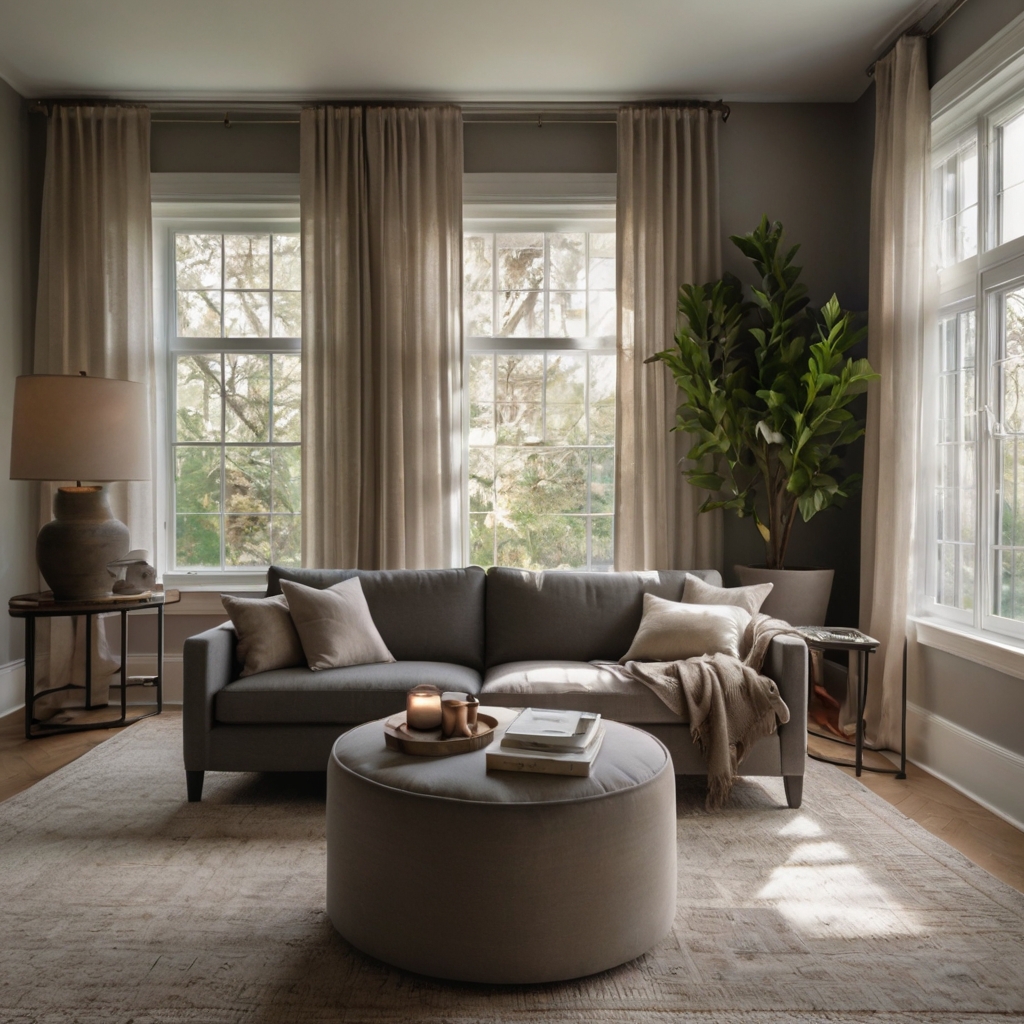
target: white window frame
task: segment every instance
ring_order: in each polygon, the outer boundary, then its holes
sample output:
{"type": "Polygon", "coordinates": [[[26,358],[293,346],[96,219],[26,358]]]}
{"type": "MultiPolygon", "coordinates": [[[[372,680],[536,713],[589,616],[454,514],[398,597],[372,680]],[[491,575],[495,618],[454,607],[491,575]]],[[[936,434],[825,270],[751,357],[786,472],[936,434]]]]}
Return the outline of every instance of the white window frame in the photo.
{"type": "MultiPolygon", "coordinates": [[[[612,232],[616,231],[614,174],[466,174],[464,178],[463,233],[576,232],[612,232]]],[[[542,338],[464,337],[463,381],[468,382],[470,356],[482,354],[515,354],[558,351],[615,355],[617,338],[613,335],[598,337],[546,337],[542,338]]],[[[463,388],[462,415],[462,496],[460,505],[462,564],[470,565],[469,450],[470,397],[468,387],[463,388]]],[[[588,566],[592,558],[588,541],[588,566]]]]}
{"type": "MultiPolygon", "coordinates": [[[[938,270],[937,314],[926,342],[922,420],[922,467],[919,485],[922,496],[918,545],[917,634],[920,641],[947,651],[952,639],[958,655],[989,665],[993,649],[998,651],[1000,664],[1015,661],[1010,673],[1024,677],[1024,622],[993,614],[995,594],[996,494],[998,423],[992,410],[998,406],[998,380],[993,358],[998,350],[1001,322],[998,298],[1005,291],[1024,285],[1024,236],[999,243],[999,126],[1024,110],[1024,19],[1023,15],[932,89],[932,168],[957,147],[971,133],[977,140],[979,187],[977,218],[978,254],[938,270]],[[938,546],[935,496],[937,477],[935,426],[937,421],[938,321],[968,309],[976,312],[975,384],[976,388],[976,504],[974,609],[965,610],[937,603],[938,546]]],[[[938,255],[938,237],[933,233],[934,256],[938,255]]],[[[937,210],[933,204],[932,225],[938,225],[937,210]]]]}
{"type": "Polygon", "coordinates": [[[186,351],[295,352],[302,347],[297,339],[176,339],[174,237],[179,232],[210,233],[299,233],[298,175],[154,175],[153,230],[154,327],[156,352],[158,407],[157,425],[158,477],[158,562],[165,587],[199,591],[263,592],[266,586],[266,568],[178,569],[174,567],[174,477],[173,440],[175,435],[174,362],[176,355],[186,351]]]}

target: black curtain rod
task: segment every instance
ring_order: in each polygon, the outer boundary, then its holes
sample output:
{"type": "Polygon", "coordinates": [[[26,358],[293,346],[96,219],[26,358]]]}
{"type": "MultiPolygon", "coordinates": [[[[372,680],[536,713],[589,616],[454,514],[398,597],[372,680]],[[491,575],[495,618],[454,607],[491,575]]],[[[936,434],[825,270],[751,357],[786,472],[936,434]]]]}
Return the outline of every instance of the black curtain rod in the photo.
{"type": "MultiPolygon", "coordinates": [[[[506,116],[488,118],[476,116],[475,111],[463,116],[466,123],[479,124],[506,124],[529,123],[541,128],[547,124],[617,124],[616,117],[577,117],[528,112],[509,112],[506,116]]],[[[192,118],[154,115],[151,119],[153,123],[170,124],[201,124],[220,125],[226,128],[248,125],[295,124],[299,121],[298,112],[293,117],[273,118],[244,117],[240,120],[232,120],[226,111],[223,118],[205,117],[192,118]]],[[[721,112],[723,122],[727,121],[731,112],[729,105],[722,101],[668,100],[664,101],[648,101],[632,104],[625,103],[620,106],[636,106],[644,108],[671,107],[686,109],[701,108],[721,112]]],[[[112,105],[144,106],[145,104],[120,103],[116,101],[81,100],[77,101],[31,101],[28,105],[29,112],[49,116],[55,104],[93,106],[112,105]]]]}

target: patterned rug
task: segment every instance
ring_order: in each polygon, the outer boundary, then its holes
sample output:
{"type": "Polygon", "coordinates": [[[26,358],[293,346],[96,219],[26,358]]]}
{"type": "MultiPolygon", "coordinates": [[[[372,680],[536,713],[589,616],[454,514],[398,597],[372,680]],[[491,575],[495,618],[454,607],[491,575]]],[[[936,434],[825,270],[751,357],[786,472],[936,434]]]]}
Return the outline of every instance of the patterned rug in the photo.
{"type": "Polygon", "coordinates": [[[324,911],[324,785],[322,777],[208,774],[202,804],[185,802],[179,717],[164,716],[133,726],[0,807],[0,1022],[139,1024],[162,1022],[343,1022],[677,1024],[692,1022],[928,1022],[1024,1020],[1024,899],[836,769],[809,762],[803,809],[786,810],[780,780],[742,781],[724,811],[705,813],[703,786],[684,784],[679,791],[679,904],[674,933],[647,955],[612,971],[571,983],[518,988],[449,984],[403,973],[360,954],[336,935],[324,911]]]}

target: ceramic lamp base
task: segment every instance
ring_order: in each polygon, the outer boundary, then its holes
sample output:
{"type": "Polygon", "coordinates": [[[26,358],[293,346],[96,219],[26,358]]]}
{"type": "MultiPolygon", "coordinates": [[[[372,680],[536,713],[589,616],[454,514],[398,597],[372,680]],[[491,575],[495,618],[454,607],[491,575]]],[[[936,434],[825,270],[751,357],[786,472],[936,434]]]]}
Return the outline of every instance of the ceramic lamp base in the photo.
{"type": "Polygon", "coordinates": [[[107,568],[109,563],[124,557],[129,549],[129,532],[127,527],[112,515],[103,486],[60,487],[54,497],[53,510],[55,518],[41,529],[37,537],[36,552],[40,572],[58,601],[87,601],[109,596],[116,576],[107,568]]]}

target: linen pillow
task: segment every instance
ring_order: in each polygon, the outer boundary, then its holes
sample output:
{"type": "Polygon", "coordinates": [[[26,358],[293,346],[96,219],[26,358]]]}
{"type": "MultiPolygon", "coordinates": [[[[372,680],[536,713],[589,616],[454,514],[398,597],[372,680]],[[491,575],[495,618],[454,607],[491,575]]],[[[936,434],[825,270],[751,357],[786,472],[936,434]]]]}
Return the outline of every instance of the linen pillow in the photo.
{"type": "Polygon", "coordinates": [[[243,677],[270,670],[304,665],[306,661],[301,643],[289,612],[287,601],[280,595],[269,598],[238,598],[221,594],[221,601],[235,629],[238,639],[236,651],[238,659],[244,665],[239,675],[243,677]]]}
{"type": "Polygon", "coordinates": [[[374,624],[358,576],[322,590],[282,579],[281,587],[310,669],[315,670],[395,661],[374,624]]]}
{"type": "Polygon", "coordinates": [[[682,602],[703,605],[733,605],[743,608],[751,615],[757,614],[775,585],[771,582],[734,588],[723,588],[712,585],[693,575],[688,575],[685,579],[682,602]]]}
{"type": "Polygon", "coordinates": [[[642,620],[628,652],[620,660],[620,665],[632,660],[653,661],[672,661],[720,653],[740,658],[743,636],[752,616],[744,609],[733,605],[701,605],[676,602],[645,593],[642,620]]]}

